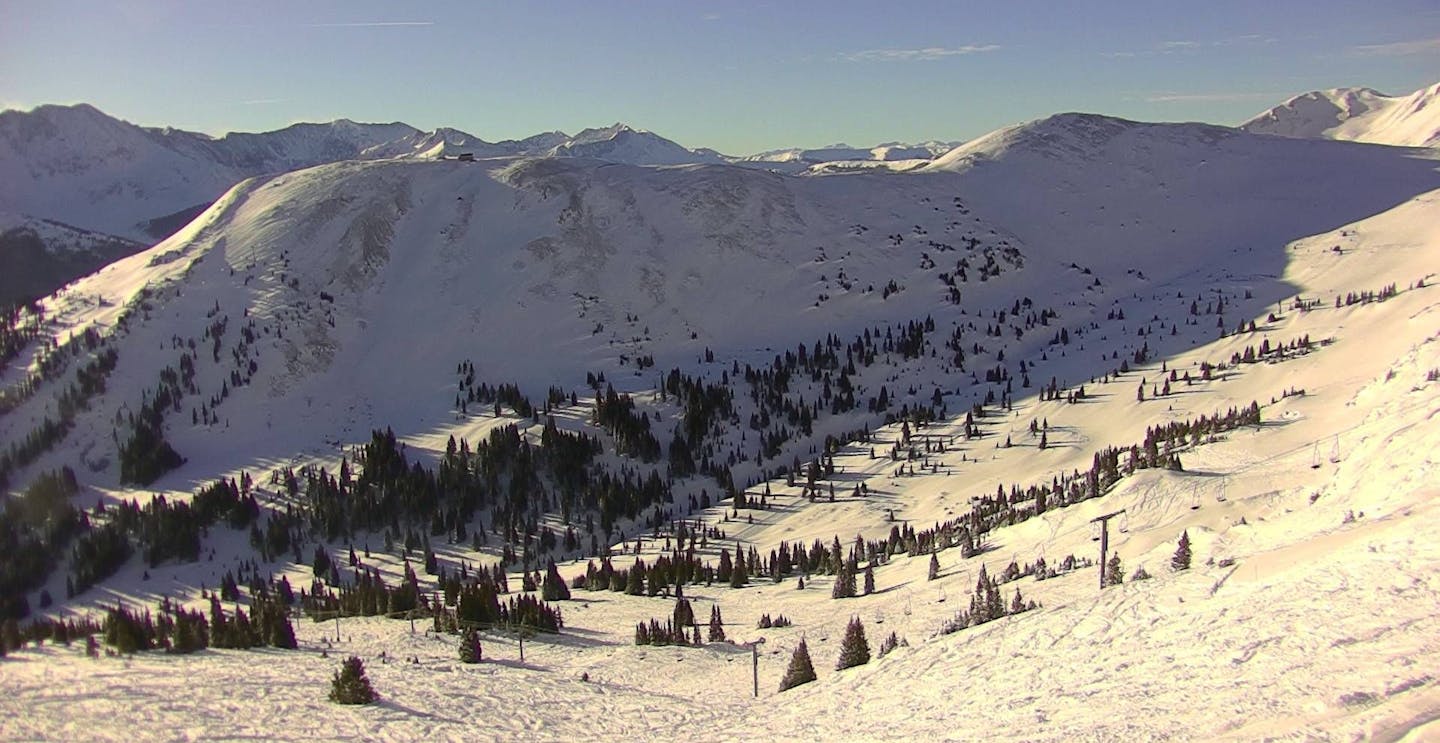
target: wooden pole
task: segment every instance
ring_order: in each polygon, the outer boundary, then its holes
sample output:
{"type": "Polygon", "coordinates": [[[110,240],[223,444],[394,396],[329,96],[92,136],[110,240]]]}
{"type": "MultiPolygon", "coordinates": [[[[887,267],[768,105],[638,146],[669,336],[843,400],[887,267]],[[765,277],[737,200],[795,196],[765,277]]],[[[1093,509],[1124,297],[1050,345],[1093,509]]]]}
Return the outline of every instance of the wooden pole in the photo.
{"type": "Polygon", "coordinates": [[[751,644],[752,654],[752,667],[753,689],[753,697],[758,699],[758,644],[751,644]]]}
{"type": "Polygon", "coordinates": [[[1106,587],[1107,572],[1106,566],[1108,547],[1108,520],[1101,522],[1100,568],[1100,580],[1099,587],[1102,589],[1106,587]]]}

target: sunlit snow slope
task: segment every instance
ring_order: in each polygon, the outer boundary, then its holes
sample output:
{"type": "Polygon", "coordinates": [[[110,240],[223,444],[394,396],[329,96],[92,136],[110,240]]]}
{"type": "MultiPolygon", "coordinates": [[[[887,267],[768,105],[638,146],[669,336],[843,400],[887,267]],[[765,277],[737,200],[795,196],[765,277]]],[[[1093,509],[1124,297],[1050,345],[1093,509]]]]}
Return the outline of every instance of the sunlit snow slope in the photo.
{"type": "Polygon", "coordinates": [[[1367,88],[1344,88],[1306,93],[1258,115],[1240,126],[1247,131],[1291,137],[1349,140],[1402,146],[1429,147],[1440,146],[1440,82],[1405,96],[1387,96],[1367,88]]]}

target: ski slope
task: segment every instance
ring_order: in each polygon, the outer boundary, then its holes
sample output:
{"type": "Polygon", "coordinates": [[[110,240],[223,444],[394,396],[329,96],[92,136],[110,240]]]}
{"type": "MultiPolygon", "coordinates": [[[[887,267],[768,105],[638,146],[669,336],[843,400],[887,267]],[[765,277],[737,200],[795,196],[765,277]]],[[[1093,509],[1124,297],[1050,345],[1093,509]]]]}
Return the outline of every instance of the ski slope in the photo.
{"type": "MultiPolygon", "coordinates": [[[[875,569],[875,594],[831,600],[831,577],[685,589],[701,618],[718,602],[734,642],[759,640],[760,699],[750,700],[750,652],[738,646],[635,647],[634,624],[671,613],[672,600],[576,590],[560,637],[527,640],[523,663],[512,636],[485,636],[485,664],[458,664],[454,641],[395,620],[355,619],[297,626],[302,650],[86,659],[79,647],[28,648],[0,662],[0,737],[7,739],[238,737],[349,739],[633,737],[698,739],[1196,740],[1427,739],[1439,733],[1440,551],[1433,542],[1440,380],[1440,182],[1426,154],[1350,143],[1277,140],[1206,127],[1149,125],[1067,114],[970,142],[924,173],[791,178],[715,166],[660,169],[554,161],[339,164],[243,183],[176,237],[46,300],[56,338],[94,326],[108,333],[128,303],[152,302],[119,338],[121,365],[84,425],[30,472],[75,461],[93,496],[132,497],[98,461],[114,414],[170,357],[149,351],[201,324],[209,308],[288,328],[261,359],[256,380],[219,408],[225,428],[171,419],[169,436],[190,461],[154,488],[178,493],[223,473],[338,458],[338,448],[388,424],[420,450],[439,451],[451,433],[474,439],[510,418],[450,411],[454,364],[468,356],[490,381],[583,387],[577,376],[598,368],[668,417],[678,412],[645,396],[652,379],[618,357],[643,353],[714,379],[733,359],[761,363],[783,347],[929,314],[947,331],[1029,295],[1077,336],[1070,346],[1046,344],[1051,330],[987,341],[970,368],[994,365],[999,350],[1036,364],[1033,377],[1087,385],[1086,402],[1043,401],[1017,385],[1012,410],[985,418],[985,436],[924,457],[933,468],[904,476],[884,453],[900,435],[897,425],[878,430],[874,446],[846,445],[836,456],[839,498],[809,502],[781,479],[769,482],[775,507],[734,518],[724,505],[697,515],[743,546],[884,537],[896,520],[920,529],[965,513],[973,498],[1088,467],[1096,449],[1139,442],[1147,427],[1259,402],[1263,421],[1182,453],[1184,471],[1140,470],[1105,495],[989,534],[990,550],[969,559],[941,550],[939,579],[926,580],[929,555],[897,556],[875,569]],[[1123,508],[1110,540],[1128,581],[1099,591],[1095,569],[1011,583],[1040,609],[946,635],[940,627],[966,606],[980,568],[1096,554],[1091,518],[1123,508]],[[928,240],[1016,246],[1024,264],[962,285],[963,303],[950,306],[921,253],[954,262],[928,240]],[[347,709],[325,702],[329,676],[348,653],[363,656],[382,703],[347,709]],[[892,630],[909,644],[856,670],[832,671],[849,617],[863,620],[873,653],[892,630]],[[1316,350],[1271,363],[1227,365],[1248,346],[1308,336],[1316,350]],[[820,680],[782,694],[775,692],[793,648],[805,637],[820,680]],[[1228,364],[1214,377],[1153,398],[1163,368],[1196,373],[1204,362],[1228,364]],[[1168,564],[1182,529],[1193,540],[1194,568],[1174,574],[1168,564]],[[1118,377],[1102,378],[1144,342],[1158,353],[1118,377]],[[1395,284],[1395,296],[1336,307],[1333,298],[1395,284]],[[1224,318],[1188,311],[1196,300],[1226,302],[1224,318]],[[905,289],[886,298],[862,289],[894,277],[905,289]],[[791,617],[790,628],[757,630],[761,613],[791,617]],[[1041,450],[1028,426],[1046,420],[1050,445],[1041,450]],[[837,289],[841,267],[856,286],[837,289]],[[1142,564],[1155,578],[1128,580],[1142,564]]],[[[191,603],[250,553],[243,533],[214,530],[215,560],[146,569],[138,563],[57,611],[84,614],[121,599],[150,606],[166,595],[191,603]]],[[[922,359],[873,372],[911,401],[943,386],[955,412],[991,388],[937,360],[922,359]]],[[[666,540],[630,530],[615,563],[663,554],[666,540]]],[[[45,409],[40,395],[0,420],[5,437],[45,409]]],[[[462,545],[436,545],[447,565],[490,559],[462,545]]],[[[265,567],[308,583],[310,568],[285,561],[265,567]]],[[[402,561],[378,551],[367,562],[398,578],[402,561]]],[[[925,428],[937,436],[957,433],[954,416],[925,428]]],[[[567,426],[585,427],[583,407],[560,415],[567,426]]],[[[207,392],[227,367],[203,369],[207,392]]],[[[566,577],[585,572],[582,560],[560,565],[566,577]]]]}

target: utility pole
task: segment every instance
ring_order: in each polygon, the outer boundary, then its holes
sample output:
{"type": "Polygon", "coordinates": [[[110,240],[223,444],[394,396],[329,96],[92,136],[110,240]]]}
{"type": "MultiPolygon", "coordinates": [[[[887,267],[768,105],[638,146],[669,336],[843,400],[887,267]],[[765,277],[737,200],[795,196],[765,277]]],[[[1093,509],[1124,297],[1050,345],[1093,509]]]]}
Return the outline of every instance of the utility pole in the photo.
{"type": "Polygon", "coordinates": [[[1101,531],[1099,539],[1100,543],[1100,587],[1103,591],[1106,586],[1106,565],[1108,546],[1108,520],[1125,513],[1125,508],[1121,510],[1099,516],[1091,520],[1091,523],[1099,522],[1101,531]]]}

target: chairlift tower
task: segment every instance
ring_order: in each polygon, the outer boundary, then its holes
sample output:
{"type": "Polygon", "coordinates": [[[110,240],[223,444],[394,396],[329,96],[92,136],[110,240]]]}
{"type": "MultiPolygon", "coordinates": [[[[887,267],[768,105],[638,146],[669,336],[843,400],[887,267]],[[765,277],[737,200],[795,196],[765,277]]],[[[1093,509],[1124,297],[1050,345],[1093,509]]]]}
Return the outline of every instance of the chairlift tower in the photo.
{"type": "Polygon", "coordinates": [[[1108,548],[1108,521],[1113,518],[1125,513],[1125,509],[1099,516],[1091,520],[1091,523],[1100,523],[1100,534],[1099,538],[1100,544],[1100,589],[1106,588],[1106,563],[1108,548]]]}

